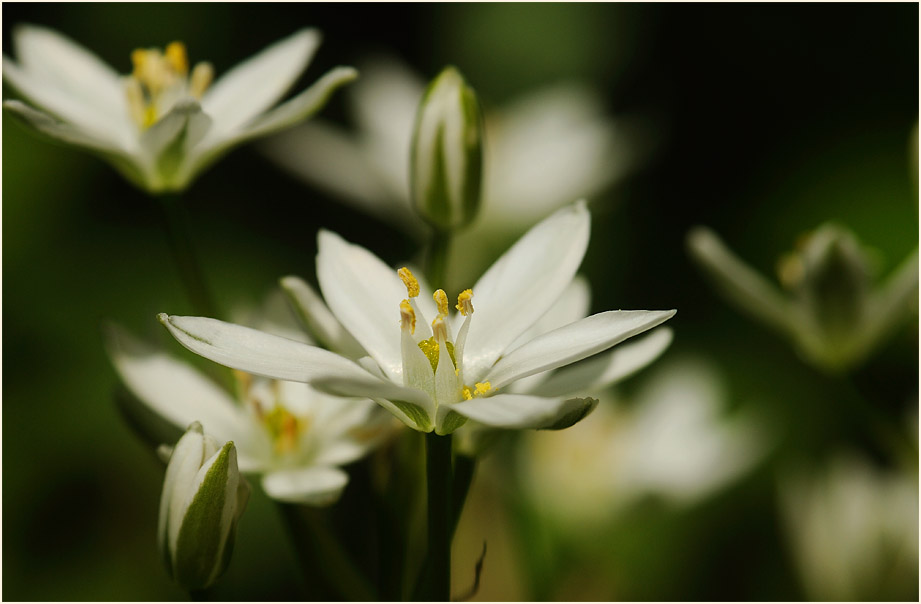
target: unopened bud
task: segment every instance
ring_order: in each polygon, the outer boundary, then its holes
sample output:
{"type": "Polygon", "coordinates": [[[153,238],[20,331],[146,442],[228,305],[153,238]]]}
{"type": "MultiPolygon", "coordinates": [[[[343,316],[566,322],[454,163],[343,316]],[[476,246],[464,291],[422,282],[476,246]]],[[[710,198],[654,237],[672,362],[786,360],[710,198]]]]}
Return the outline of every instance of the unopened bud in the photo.
{"type": "Polygon", "coordinates": [[[457,230],[473,220],[479,207],[482,176],[483,121],[476,95],[455,68],[447,67],[432,81],[423,97],[417,113],[412,148],[410,177],[413,206],[423,219],[439,230],[457,230]]]}
{"type": "Polygon", "coordinates": [[[194,422],[176,445],[169,460],[161,498],[158,533],[160,551],[169,573],[180,586],[189,590],[201,590],[213,584],[225,570],[230,560],[237,522],[245,507],[249,492],[248,486],[238,471],[236,450],[232,441],[221,446],[211,437],[204,434],[201,424],[194,422]]]}

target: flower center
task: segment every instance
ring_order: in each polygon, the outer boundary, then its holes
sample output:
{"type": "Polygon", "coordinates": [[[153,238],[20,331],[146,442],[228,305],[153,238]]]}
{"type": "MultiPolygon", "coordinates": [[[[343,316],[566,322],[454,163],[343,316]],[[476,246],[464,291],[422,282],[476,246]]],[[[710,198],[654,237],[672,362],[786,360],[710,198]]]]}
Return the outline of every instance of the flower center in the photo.
{"type": "Polygon", "coordinates": [[[236,370],[234,374],[236,378],[240,396],[251,408],[256,418],[266,430],[271,439],[274,453],[279,456],[284,456],[298,449],[300,438],[309,428],[311,422],[309,417],[300,417],[290,412],[283,404],[279,381],[259,378],[254,379],[252,375],[236,370]]]}
{"type": "Polygon", "coordinates": [[[420,388],[429,394],[436,403],[451,403],[485,395],[492,390],[489,382],[477,383],[472,387],[464,385],[463,362],[463,351],[473,312],[472,290],[468,289],[459,294],[456,308],[465,318],[453,341],[446,322],[449,310],[447,294],[441,289],[434,291],[433,297],[439,313],[432,322],[430,328],[415,301],[420,292],[419,283],[407,267],[399,269],[398,274],[406,287],[408,298],[400,302],[401,347],[404,384],[420,388]],[[451,360],[450,364],[439,361],[447,357],[451,360]],[[422,319],[417,334],[417,317],[422,319]]]}
{"type": "Polygon", "coordinates": [[[210,63],[204,62],[197,63],[189,75],[189,65],[185,46],[180,42],[172,42],[162,51],[156,48],[134,50],[131,54],[133,70],[126,80],[125,89],[131,117],[142,130],[149,128],[168,112],[177,101],[185,97],[200,99],[213,79],[213,68],[210,63]]]}

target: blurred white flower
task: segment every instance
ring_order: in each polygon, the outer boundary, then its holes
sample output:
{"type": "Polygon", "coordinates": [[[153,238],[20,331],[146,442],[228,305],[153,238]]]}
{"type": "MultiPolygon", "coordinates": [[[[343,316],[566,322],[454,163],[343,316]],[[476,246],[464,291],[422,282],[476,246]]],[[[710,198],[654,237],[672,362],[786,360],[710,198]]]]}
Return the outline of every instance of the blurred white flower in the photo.
{"type": "Polygon", "coordinates": [[[850,231],[827,222],[800,240],[798,249],[782,258],[778,265],[779,280],[790,292],[786,295],[735,256],[711,230],[699,226],[688,234],[688,243],[692,256],[714,279],[717,285],[731,301],[747,312],[785,334],[810,361],[829,370],[844,370],[860,362],[918,306],[918,253],[916,249],[882,284],[875,283],[872,259],[850,231]]]}
{"type": "Polygon", "coordinates": [[[459,294],[456,307],[461,315],[450,315],[446,292],[437,289],[432,299],[418,294],[432,290],[417,280],[407,268],[394,271],[368,251],[329,232],[320,232],[317,274],[325,302],[323,313],[332,315],[369,356],[353,361],[354,355],[343,355],[214,319],[160,315],[160,320],[178,341],[193,352],[230,367],[279,379],[307,382],[318,389],[342,396],[366,396],[374,399],[413,429],[425,432],[451,433],[469,418],[486,425],[511,429],[568,427],[588,414],[598,401],[541,392],[541,396],[513,393],[514,382],[571,364],[604,351],[671,318],[676,311],[608,311],[577,320],[532,338],[528,330],[550,309],[572,281],[588,244],[591,217],[583,202],[562,209],[533,228],[484,274],[474,287],[459,294]],[[434,317],[430,327],[426,317],[434,317]]]}
{"type": "Polygon", "coordinates": [[[194,421],[180,439],[171,453],[164,480],[159,512],[158,541],[160,551],[171,577],[184,589],[201,590],[213,584],[225,570],[230,560],[237,523],[245,508],[249,493],[249,487],[239,473],[234,442],[228,442],[221,446],[209,435],[205,434],[200,423],[194,421]]]}
{"type": "MultiPolygon", "coordinates": [[[[455,247],[462,253],[455,253],[448,274],[460,282],[469,282],[519,234],[558,208],[580,198],[591,197],[623,175],[631,166],[633,154],[622,126],[604,115],[601,100],[588,88],[573,84],[563,84],[536,91],[496,111],[485,110],[483,195],[479,213],[473,224],[459,235],[455,247]]],[[[411,211],[409,186],[411,142],[416,113],[424,88],[424,81],[398,62],[379,60],[362,68],[362,78],[348,91],[357,132],[349,133],[328,123],[314,121],[268,140],[262,147],[272,159],[306,181],[325,188],[347,202],[406,231],[421,236],[426,232],[422,221],[411,211]]]]}
{"type": "Polygon", "coordinates": [[[62,142],[91,151],[107,160],[129,180],[152,193],[185,189],[200,172],[235,145],[281,130],[305,119],[320,109],[335,89],[355,78],[357,73],[350,67],[338,67],[325,74],[314,85],[278,106],[274,106],[306,68],[321,40],[317,30],[304,29],[274,44],[226,73],[211,85],[214,73],[210,63],[199,63],[190,69],[184,45],[175,41],[164,49],[138,49],[132,52],[133,73],[123,77],[83,47],[51,29],[21,24],[12,33],[18,62],[3,56],[3,78],[35,106],[15,100],[4,101],[4,107],[40,132],[62,142]]]}
{"type": "MultiPolygon", "coordinates": [[[[345,399],[318,392],[306,384],[272,380],[235,371],[236,393],[232,395],[191,365],[134,339],[123,330],[113,326],[107,332],[107,348],[111,359],[122,380],[140,401],[169,422],[180,427],[199,421],[208,427],[208,432],[221,440],[232,440],[236,444],[241,472],[262,474],[262,486],[268,495],[278,500],[323,505],[335,502],[349,477],[339,467],[362,457],[393,430],[393,419],[368,399],[345,399]]],[[[277,334],[304,341],[307,337],[292,324],[263,320],[258,325],[277,334]]]]}
{"type": "Polygon", "coordinates": [[[823,601],[870,601],[909,600],[918,597],[918,493],[917,470],[912,473],[879,470],[863,459],[852,455],[842,455],[835,459],[821,472],[792,472],[782,477],[780,484],[782,510],[794,558],[809,599],[823,601]]]}
{"type": "Polygon", "coordinates": [[[761,459],[768,449],[768,436],[751,415],[736,413],[727,417],[721,381],[713,367],[698,361],[684,361],[663,366],[645,378],[645,386],[630,404],[600,405],[592,417],[571,429],[560,433],[536,433],[529,436],[521,456],[524,483],[531,500],[547,516],[566,528],[592,530],[644,496],[657,496],[677,505],[688,505],[700,500],[747,472],[761,459]]]}

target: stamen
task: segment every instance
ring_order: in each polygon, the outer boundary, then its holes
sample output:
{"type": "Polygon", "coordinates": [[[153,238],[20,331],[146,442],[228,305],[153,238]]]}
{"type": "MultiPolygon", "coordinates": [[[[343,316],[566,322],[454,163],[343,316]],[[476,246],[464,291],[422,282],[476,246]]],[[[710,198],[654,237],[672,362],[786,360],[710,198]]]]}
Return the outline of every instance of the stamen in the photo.
{"type": "Polygon", "coordinates": [[[183,76],[188,73],[188,60],[185,45],[180,42],[172,42],[165,48],[165,56],[166,60],[175,72],[183,76]]]}
{"type": "Polygon", "coordinates": [[[400,304],[401,324],[401,329],[409,328],[411,335],[415,330],[416,318],[415,313],[409,301],[404,299],[400,304]]]}
{"type": "Polygon", "coordinates": [[[491,383],[489,381],[482,383],[475,383],[475,393],[477,396],[481,396],[485,394],[491,390],[491,383]]]}
{"type": "Polygon", "coordinates": [[[438,289],[433,293],[433,298],[436,303],[438,308],[439,316],[442,318],[446,317],[448,313],[448,299],[446,294],[443,289],[438,289]]]}
{"type": "Polygon", "coordinates": [[[418,281],[407,267],[403,267],[398,270],[398,275],[403,282],[407,289],[409,299],[410,298],[414,298],[418,296],[420,292],[420,287],[418,281]]]}
{"type": "Polygon", "coordinates": [[[212,65],[207,62],[200,62],[194,67],[190,77],[189,86],[189,92],[195,98],[200,100],[207,89],[213,80],[214,72],[212,65]]]}
{"type": "Polygon", "coordinates": [[[464,316],[468,316],[474,312],[472,301],[473,294],[472,289],[467,289],[459,294],[456,309],[464,316]]]}
{"type": "Polygon", "coordinates": [[[442,341],[446,341],[448,337],[447,334],[447,328],[443,319],[441,315],[432,321],[432,328],[435,340],[439,342],[442,341]]]}
{"type": "Polygon", "coordinates": [[[482,383],[476,383],[474,388],[467,386],[463,386],[461,393],[465,401],[473,398],[482,396],[488,393],[492,388],[489,381],[482,383]]]}
{"type": "Polygon", "coordinates": [[[146,120],[147,109],[143,91],[140,82],[136,79],[132,77],[125,80],[125,89],[130,115],[136,124],[143,126],[146,120]]]}

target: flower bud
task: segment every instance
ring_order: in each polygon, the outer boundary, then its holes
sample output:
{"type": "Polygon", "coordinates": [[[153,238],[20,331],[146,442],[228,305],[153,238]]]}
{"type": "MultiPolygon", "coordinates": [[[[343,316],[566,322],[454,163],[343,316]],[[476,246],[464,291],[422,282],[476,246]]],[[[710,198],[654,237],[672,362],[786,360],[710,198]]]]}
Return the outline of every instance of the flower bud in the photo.
{"type": "Polygon", "coordinates": [[[238,471],[236,450],[233,442],[227,442],[221,448],[213,438],[204,434],[200,423],[194,422],[172,451],[166,473],[160,506],[158,538],[161,555],[171,576],[181,587],[191,590],[203,589],[214,583],[227,567],[232,550],[237,521],[245,507],[249,492],[248,486],[238,471]]]}
{"type": "Polygon", "coordinates": [[[439,230],[457,230],[473,220],[479,207],[482,171],[482,116],[475,93],[466,83],[460,73],[454,67],[447,67],[429,85],[417,111],[411,158],[410,178],[413,207],[424,220],[439,230]]]}

